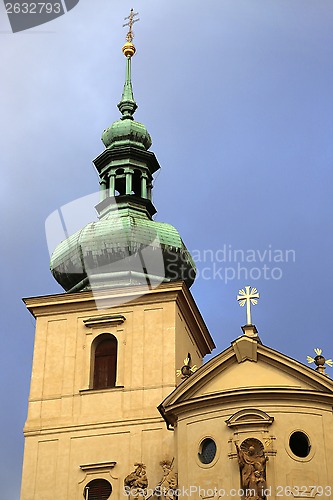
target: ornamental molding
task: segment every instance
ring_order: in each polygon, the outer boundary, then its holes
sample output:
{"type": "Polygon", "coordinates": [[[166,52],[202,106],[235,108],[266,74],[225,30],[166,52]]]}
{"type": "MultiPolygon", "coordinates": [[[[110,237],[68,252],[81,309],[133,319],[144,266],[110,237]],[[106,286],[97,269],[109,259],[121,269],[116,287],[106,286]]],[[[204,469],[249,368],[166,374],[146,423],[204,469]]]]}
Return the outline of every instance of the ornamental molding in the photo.
{"type": "Polygon", "coordinates": [[[123,315],[105,315],[101,316],[96,316],[84,319],[83,320],[84,325],[87,327],[97,327],[101,325],[108,324],[115,325],[115,326],[123,323],[126,319],[123,315]]]}
{"type": "Polygon", "coordinates": [[[229,427],[250,426],[248,425],[255,426],[271,425],[274,421],[274,417],[269,416],[269,415],[261,410],[255,409],[244,409],[237,412],[233,415],[227,420],[226,419],[226,423],[229,427]]]}
{"type": "Polygon", "coordinates": [[[111,462],[92,463],[81,465],[80,466],[81,470],[85,472],[90,471],[94,471],[98,472],[109,471],[109,470],[114,468],[117,463],[118,462],[113,461],[111,462]]]}
{"type": "Polygon", "coordinates": [[[98,476],[100,478],[108,480],[110,476],[111,480],[117,481],[119,478],[113,475],[111,472],[117,463],[118,462],[112,461],[108,462],[92,463],[80,465],[80,468],[82,472],[82,478],[77,483],[81,485],[86,485],[90,481],[98,476]]]}

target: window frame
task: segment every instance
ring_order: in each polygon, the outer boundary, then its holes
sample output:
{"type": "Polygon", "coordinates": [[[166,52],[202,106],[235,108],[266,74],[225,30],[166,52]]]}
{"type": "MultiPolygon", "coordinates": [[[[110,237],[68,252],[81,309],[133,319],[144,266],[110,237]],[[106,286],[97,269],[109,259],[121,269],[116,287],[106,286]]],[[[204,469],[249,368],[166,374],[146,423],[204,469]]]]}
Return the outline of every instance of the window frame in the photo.
{"type": "Polygon", "coordinates": [[[91,356],[90,385],[90,390],[103,390],[112,389],[117,387],[117,383],[119,351],[118,340],[116,336],[110,333],[105,332],[105,333],[100,334],[93,340],[91,348],[91,356]],[[114,376],[114,385],[102,386],[98,386],[95,384],[96,362],[96,351],[101,343],[108,340],[113,340],[115,344],[115,359],[113,368],[114,376]]]}
{"type": "MultiPolygon", "coordinates": [[[[111,498],[113,490],[112,484],[107,479],[103,478],[92,478],[85,486],[83,492],[83,496],[84,500],[86,500],[87,498],[87,489],[89,490],[91,483],[95,483],[99,481],[99,482],[103,481],[104,483],[108,483],[108,484],[110,487],[110,492],[108,496],[105,500],[109,500],[111,498]]],[[[89,500],[90,500],[89,497],[90,496],[88,492],[88,499],[89,500]]]]}

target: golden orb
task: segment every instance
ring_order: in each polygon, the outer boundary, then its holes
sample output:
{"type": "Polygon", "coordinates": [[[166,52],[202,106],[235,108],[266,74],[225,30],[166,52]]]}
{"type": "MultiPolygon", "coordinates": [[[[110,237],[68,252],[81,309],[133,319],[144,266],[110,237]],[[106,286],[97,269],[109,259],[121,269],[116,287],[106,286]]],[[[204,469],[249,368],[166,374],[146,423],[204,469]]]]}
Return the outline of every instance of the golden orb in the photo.
{"type": "Polygon", "coordinates": [[[127,57],[131,57],[135,54],[136,50],[134,44],[130,42],[126,42],[122,48],[122,50],[125,56],[127,57]]]}

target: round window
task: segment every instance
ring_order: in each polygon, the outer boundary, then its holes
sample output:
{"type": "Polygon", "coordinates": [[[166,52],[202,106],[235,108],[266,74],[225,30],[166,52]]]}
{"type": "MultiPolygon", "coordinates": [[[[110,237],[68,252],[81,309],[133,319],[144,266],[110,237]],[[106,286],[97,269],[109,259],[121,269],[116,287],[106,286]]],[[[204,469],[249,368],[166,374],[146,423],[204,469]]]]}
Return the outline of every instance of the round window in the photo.
{"type": "Polygon", "coordinates": [[[294,455],[298,456],[296,457],[304,458],[308,456],[310,452],[311,446],[308,438],[306,434],[300,431],[295,431],[297,432],[292,433],[289,440],[289,444],[290,448],[294,455]]]}
{"type": "Polygon", "coordinates": [[[110,497],[112,491],[112,487],[110,483],[104,479],[94,479],[87,484],[84,490],[84,500],[108,500],[110,497]]]}
{"type": "Polygon", "coordinates": [[[198,456],[201,463],[206,464],[210,464],[214,459],[216,455],[216,443],[210,438],[205,438],[201,443],[199,449],[198,456]]]}

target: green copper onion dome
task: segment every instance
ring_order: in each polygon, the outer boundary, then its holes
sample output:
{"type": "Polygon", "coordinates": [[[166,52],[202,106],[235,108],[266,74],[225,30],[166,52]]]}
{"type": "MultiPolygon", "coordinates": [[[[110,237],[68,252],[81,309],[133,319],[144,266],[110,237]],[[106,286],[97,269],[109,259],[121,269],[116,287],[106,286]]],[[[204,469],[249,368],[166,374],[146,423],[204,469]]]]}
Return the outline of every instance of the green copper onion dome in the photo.
{"type": "Polygon", "coordinates": [[[122,115],[120,120],[115,122],[103,132],[102,139],[106,149],[93,161],[100,178],[101,202],[95,207],[100,219],[89,224],[59,244],[51,258],[51,270],[54,277],[65,290],[70,292],[136,284],[157,285],[162,282],[184,280],[190,288],[194,280],[196,272],[195,265],[177,230],[169,224],[154,221],[152,217],[156,212],[152,202],[153,175],[160,167],[153,152],[148,151],[152,143],[150,136],[144,125],[134,120],[133,116],[137,108],[133,93],[131,81],[131,58],[135,52],[135,48],[131,41],[124,44],[123,51],[126,57],[126,77],[122,97],[118,107],[122,115]]]}
{"type": "Polygon", "coordinates": [[[105,130],[102,135],[102,140],[106,148],[112,148],[127,145],[132,145],[142,149],[147,150],[151,147],[152,143],[151,137],[143,124],[130,119],[123,120],[119,120],[113,123],[112,126],[105,130]]]}
{"type": "Polygon", "coordinates": [[[135,284],[154,284],[181,279],[191,286],[195,277],[195,266],[189,253],[184,245],[178,232],[174,227],[168,224],[150,220],[143,212],[140,214],[132,201],[132,207],[126,209],[124,214],[120,206],[98,221],[89,224],[59,245],[52,256],[51,268],[54,276],[66,291],[88,290],[92,288],[111,287],[135,284]]]}

